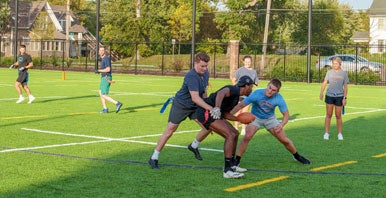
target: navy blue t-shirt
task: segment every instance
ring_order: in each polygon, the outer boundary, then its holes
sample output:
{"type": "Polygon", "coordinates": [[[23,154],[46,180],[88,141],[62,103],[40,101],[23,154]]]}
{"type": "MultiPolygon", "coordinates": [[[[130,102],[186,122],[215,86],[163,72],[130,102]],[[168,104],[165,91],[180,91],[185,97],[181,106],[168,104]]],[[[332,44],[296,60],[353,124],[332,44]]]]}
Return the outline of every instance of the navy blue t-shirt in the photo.
{"type": "Polygon", "coordinates": [[[103,56],[101,61],[101,65],[100,69],[106,69],[104,68],[110,67],[110,72],[103,72],[101,73],[102,77],[107,76],[105,75],[111,76],[111,61],[110,57],[105,55],[106,56],[103,56]]]}
{"type": "Polygon", "coordinates": [[[185,75],[184,80],[182,86],[179,91],[175,94],[174,101],[178,102],[182,104],[188,108],[192,108],[196,107],[196,105],[192,100],[190,93],[190,91],[196,91],[198,92],[200,97],[202,98],[205,92],[208,85],[209,77],[209,73],[207,70],[203,75],[199,75],[193,68],[185,75]]]}

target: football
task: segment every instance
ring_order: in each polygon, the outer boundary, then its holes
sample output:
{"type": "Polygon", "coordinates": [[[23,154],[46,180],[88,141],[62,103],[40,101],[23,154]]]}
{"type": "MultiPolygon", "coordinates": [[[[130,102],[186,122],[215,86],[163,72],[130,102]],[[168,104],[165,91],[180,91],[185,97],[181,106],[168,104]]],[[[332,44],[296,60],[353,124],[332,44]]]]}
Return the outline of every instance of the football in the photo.
{"type": "Polygon", "coordinates": [[[247,124],[253,121],[254,119],[255,121],[255,117],[252,113],[246,112],[242,112],[244,113],[240,113],[237,117],[237,119],[240,123],[247,124]]]}

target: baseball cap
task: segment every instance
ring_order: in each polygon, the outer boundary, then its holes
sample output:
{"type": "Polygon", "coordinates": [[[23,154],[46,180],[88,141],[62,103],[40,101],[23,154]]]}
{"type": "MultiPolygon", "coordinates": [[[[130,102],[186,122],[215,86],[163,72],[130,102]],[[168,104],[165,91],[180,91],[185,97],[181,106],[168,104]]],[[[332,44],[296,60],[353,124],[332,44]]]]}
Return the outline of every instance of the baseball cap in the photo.
{"type": "Polygon", "coordinates": [[[236,86],[241,87],[246,86],[244,85],[249,85],[253,84],[256,85],[252,79],[248,76],[242,76],[238,81],[236,85],[236,86]]]}

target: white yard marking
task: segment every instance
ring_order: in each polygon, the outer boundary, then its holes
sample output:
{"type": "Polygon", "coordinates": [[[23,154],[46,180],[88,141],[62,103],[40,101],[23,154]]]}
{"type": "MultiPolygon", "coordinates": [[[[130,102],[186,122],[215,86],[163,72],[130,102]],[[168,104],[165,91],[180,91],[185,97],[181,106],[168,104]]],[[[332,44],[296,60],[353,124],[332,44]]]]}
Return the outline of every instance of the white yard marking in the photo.
{"type": "MultiPolygon", "coordinates": [[[[67,98],[67,96],[49,96],[41,97],[39,96],[35,98],[40,99],[48,99],[63,98],[67,98]]],[[[7,101],[12,100],[16,100],[19,98],[0,98],[0,101],[7,101]]]]}
{"type": "MultiPolygon", "coordinates": [[[[161,136],[163,134],[153,134],[149,135],[137,136],[122,138],[115,138],[100,136],[96,136],[79,134],[51,131],[36,129],[24,128],[20,128],[23,130],[42,133],[67,136],[76,137],[90,138],[95,139],[100,139],[96,141],[91,141],[72,143],[62,144],[58,144],[42,146],[31,147],[21,148],[5,149],[0,152],[1,153],[17,151],[28,150],[32,150],[48,148],[59,147],[79,145],[90,144],[105,142],[115,141],[126,142],[137,143],[150,145],[154,145],[158,144],[155,142],[137,141],[133,139],[161,136]]],[[[382,111],[386,111],[386,109],[380,109],[360,108],[356,109],[368,109],[368,111],[355,112],[351,113],[346,113],[345,115],[361,114],[377,112],[382,111]]],[[[290,122],[315,119],[323,118],[326,116],[318,116],[303,118],[301,118],[290,120],[290,122]]],[[[200,130],[188,130],[184,131],[175,132],[174,134],[181,134],[186,133],[197,132],[200,130]]],[[[178,148],[182,148],[186,149],[187,146],[169,144],[164,145],[166,146],[178,148]]],[[[223,152],[223,150],[206,148],[200,148],[200,150],[203,150],[219,152],[223,152]]],[[[355,108],[354,106],[349,108],[355,108]]]]}
{"type": "MultiPolygon", "coordinates": [[[[13,152],[15,151],[32,150],[48,148],[61,147],[79,145],[92,144],[97,143],[114,141],[127,142],[145,144],[151,145],[155,145],[158,143],[154,142],[138,141],[132,139],[144,138],[149,137],[153,137],[163,135],[161,134],[154,134],[150,135],[138,136],[122,138],[113,138],[101,136],[95,136],[79,134],[69,133],[65,133],[61,132],[51,131],[36,129],[24,128],[20,128],[23,130],[41,133],[42,133],[67,136],[76,137],[91,138],[96,139],[100,139],[102,140],[93,141],[79,142],[75,143],[59,144],[31,147],[21,148],[5,149],[1,151],[0,152],[0,153],[13,152]]],[[[187,146],[168,144],[164,145],[166,146],[178,148],[187,148],[187,146]]],[[[180,134],[193,132],[197,132],[200,130],[188,130],[190,131],[185,131],[175,132],[175,134],[180,134]]],[[[205,148],[200,148],[200,150],[206,150],[210,151],[223,152],[222,150],[205,148]]]]}

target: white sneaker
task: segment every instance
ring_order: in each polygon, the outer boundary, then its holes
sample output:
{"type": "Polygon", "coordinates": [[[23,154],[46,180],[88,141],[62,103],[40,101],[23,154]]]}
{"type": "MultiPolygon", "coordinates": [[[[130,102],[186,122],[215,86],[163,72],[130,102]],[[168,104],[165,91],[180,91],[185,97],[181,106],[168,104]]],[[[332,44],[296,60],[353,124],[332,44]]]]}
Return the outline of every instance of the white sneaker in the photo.
{"type": "Polygon", "coordinates": [[[241,173],[246,172],[248,171],[246,170],[248,169],[237,166],[232,166],[231,168],[237,172],[241,173]]]}
{"type": "Polygon", "coordinates": [[[31,104],[35,99],[35,97],[31,95],[30,94],[28,104],[31,104]]]}
{"type": "Polygon", "coordinates": [[[324,140],[329,140],[329,134],[327,133],[325,133],[323,137],[324,137],[324,140]]]}
{"type": "Polygon", "coordinates": [[[338,140],[343,140],[343,136],[340,132],[338,135],[338,140]]]}
{"type": "Polygon", "coordinates": [[[245,135],[245,129],[242,129],[240,135],[245,135]]]}
{"type": "Polygon", "coordinates": [[[16,102],[17,104],[22,102],[26,99],[23,97],[19,97],[19,98],[16,102]]]}
{"type": "Polygon", "coordinates": [[[226,178],[240,178],[244,176],[244,174],[242,173],[234,172],[230,170],[226,172],[223,172],[223,177],[226,178]]]}

